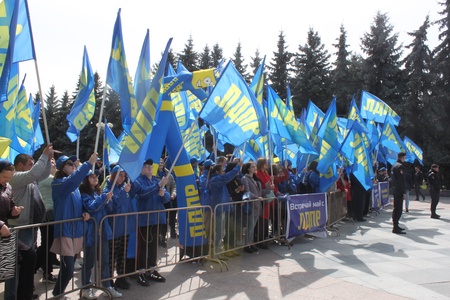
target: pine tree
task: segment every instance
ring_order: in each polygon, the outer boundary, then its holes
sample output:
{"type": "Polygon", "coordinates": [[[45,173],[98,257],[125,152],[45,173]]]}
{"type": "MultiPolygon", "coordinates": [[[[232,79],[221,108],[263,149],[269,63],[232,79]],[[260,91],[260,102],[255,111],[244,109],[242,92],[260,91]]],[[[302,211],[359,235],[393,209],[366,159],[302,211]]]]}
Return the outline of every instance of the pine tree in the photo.
{"type": "Polygon", "coordinates": [[[250,67],[251,67],[253,73],[252,76],[255,74],[259,67],[262,61],[262,57],[261,59],[259,49],[256,49],[254,57],[250,57],[251,59],[250,67]]]}
{"type": "Polygon", "coordinates": [[[430,49],[427,45],[427,29],[431,26],[428,15],[421,27],[417,31],[407,33],[414,38],[412,42],[405,47],[411,51],[403,61],[405,67],[406,85],[407,90],[404,94],[404,100],[397,112],[402,117],[399,132],[402,132],[418,144],[424,144],[420,136],[424,127],[421,121],[427,118],[423,113],[424,104],[430,102],[431,90],[433,82],[433,76],[431,69],[432,58],[430,49]]]}
{"type": "Polygon", "coordinates": [[[198,53],[194,50],[194,46],[192,36],[189,36],[189,38],[186,45],[185,43],[185,49],[179,54],[179,59],[181,62],[186,68],[188,70],[191,72],[198,70],[198,63],[197,65],[198,57],[198,53]]]}
{"type": "Polygon", "coordinates": [[[205,46],[202,53],[200,54],[200,58],[199,69],[208,69],[212,67],[212,63],[211,52],[207,44],[205,46]]]}
{"type": "Polygon", "coordinates": [[[237,46],[234,55],[233,53],[233,58],[231,58],[231,60],[236,68],[236,69],[242,76],[246,81],[248,84],[249,82],[249,76],[247,72],[247,65],[244,64],[244,58],[242,54],[242,49],[240,41],[237,46]]]}
{"type": "Polygon", "coordinates": [[[223,58],[223,50],[219,45],[217,42],[213,47],[212,54],[211,53],[212,59],[212,65],[213,67],[217,67],[220,62],[223,58]]]}
{"type": "MultiPolygon", "coordinates": [[[[288,83],[290,79],[289,72],[291,71],[290,66],[292,55],[291,53],[287,51],[287,47],[285,39],[285,34],[281,30],[278,36],[277,48],[277,52],[273,52],[274,56],[268,67],[269,73],[269,79],[271,83],[271,86],[275,91],[282,99],[286,99],[286,88],[288,83]]],[[[294,108],[295,107],[300,110],[299,106],[294,104],[294,108]]],[[[296,111],[297,114],[301,111],[296,111]]]]}
{"type": "Polygon", "coordinates": [[[393,33],[393,26],[389,24],[389,19],[387,15],[378,12],[374,19],[374,21],[370,28],[370,32],[365,32],[361,41],[361,47],[366,57],[363,64],[363,73],[364,89],[382,99],[395,110],[395,104],[399,102],[402,89],[401,74],[400,67],[401,63],[400,58],[402,53],[401,46],[397,46],[398,37],[398,33],[393,33]]]}
{"type": "Polygon", "coordinates": [[[330,84],[330,66],[328,61],[330,57],[317,32],[310,28],[307,39],[307,43],[303,46],[299,46],[299,54],[296,55],[295,60],[295,82],[293,96],[298,108],[302,107],[306,107],[309,100],[313,101],[315,104],[323,110],[326,110],[332,98],[332,94],[329,90],[330,84]]]}
{"type": "Polygon", "coordinates": [[[331,72],[331,90],[336,97],[337,115],[344,115],[347,113],[349,105],[355,92],[358,88],[357,74],[354,73],[355,68],[352,68],[352,63],[350,60],[351,54],[347,49],[348,45],[346,43],[347,33],[343,25],[341,25],[339,38],[337,39],[338,43],[332,45],[337,48],[336,57],[336,61],[332,64],[336,67],[331,72]]]}
{"type": "MultiPolygon", "coordinates": [[[[439,14],[443,17],[436,22],[440,29],[439,37],[440,43],[433,51],[432,71],[436,76],[436,80],[431,100],[425,103],[424,108],[425,118],[424,123],[427,122],[424,127],[427,134],[425,143],[427,153],[430,159],[429,163],[436,163],[441,165],[441,172],[445,172],[449,168],[450,154],[450,134],[448,128],[448,121],[450,117],[450,103],[448,96],[450,93],[450,0],[439,3],[445,8],[439,14]]],[[[448,186],[450,183],[448,178],[444,184],[448,186]]]]}

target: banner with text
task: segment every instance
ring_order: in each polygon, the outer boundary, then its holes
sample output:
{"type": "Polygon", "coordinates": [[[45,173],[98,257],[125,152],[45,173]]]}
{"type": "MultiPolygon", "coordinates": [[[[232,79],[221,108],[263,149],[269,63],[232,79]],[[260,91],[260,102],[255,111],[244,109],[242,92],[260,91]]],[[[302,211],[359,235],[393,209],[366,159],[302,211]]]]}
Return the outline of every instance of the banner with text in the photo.
{"type": "Polygon", "coordinates": [[[379,187],[379,191],[381,202],[381,204],[383,207],[389,205],[389,182],[380,182],[378,183],[379,187]]]}
{"type": "Polygon", "coordinates": [[[315,194],[305,194],[293,195],[288,197],[287,206],[288,214],[286,239],[308,233],[317,232],[326,230],[327,212],[326,193],[317,193],[315,194]]]}

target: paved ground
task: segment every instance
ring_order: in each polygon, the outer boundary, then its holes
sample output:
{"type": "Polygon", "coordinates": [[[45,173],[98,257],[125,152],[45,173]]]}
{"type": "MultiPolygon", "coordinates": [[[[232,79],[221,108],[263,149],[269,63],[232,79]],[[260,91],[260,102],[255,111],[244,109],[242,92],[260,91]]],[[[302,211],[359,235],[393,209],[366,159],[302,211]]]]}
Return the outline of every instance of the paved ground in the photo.
{"type": "MultiPolygon", "coordinates": [[[[368,218],[368,222],[354,223],[349,221],[338,224],[340,236],[331,231],[326,239],[301,237],[293,241],[294,245],[290,250],[285,246],[271,245],[268,250],[260,250],[258,254],[243,253],[241,257],[231,259],[227,262],[229,270],[221,271],[216,263],[207,262],[203,265],[191,263],[162,268],[159,272],[168,279],[165,283],[152,283],[150,287],[142,287],[133,280],[132,289],[123,291],[123,299],[319,299],[450,299],[450,198],[442,198],[437,211],[442,216],[441,220],[430,219],[429,202],[411,201],[410,212],[403,214],[401,223],[407,230],[407,235],[396,235],[391,232],[390,207],[380,213],[368,218]]],[[[37,291],[42,291],[44,284],[36,282],[37,291]]],[[[3,286],[0,286],[0,299],[3,295],[3,286]]],[[[78,299],[75,294],[71,294],[72,299],[78,299]]],[[[39,299],[45,299],[44,293],[39,299]]]]}

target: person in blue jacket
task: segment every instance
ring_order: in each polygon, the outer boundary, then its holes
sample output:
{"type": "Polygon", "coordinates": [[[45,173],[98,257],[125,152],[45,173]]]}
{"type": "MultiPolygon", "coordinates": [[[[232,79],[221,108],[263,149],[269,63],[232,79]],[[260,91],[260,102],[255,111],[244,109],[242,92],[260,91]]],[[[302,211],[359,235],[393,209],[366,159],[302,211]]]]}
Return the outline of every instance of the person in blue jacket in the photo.
{"type": "MultiPolygon", "coordinates": [[[[125,274],[125,262],[127,254],[127,248],[129,244],[129,237],[136,227],[136,216],[116,216],[107,218],[111,227],[113,235],[113,240],[110,241],[109,251],[110,259],[110,270],[116,269],[118,275],[125,274]]],[[[131,185],[125,182],[126,178],[126,172],[117,165],[112,169],[110,178],[107,181],[102,193],[107,193],[111,191],[114,182],[116,181],[113,191],[113,196],[112,200],[113,208],[112,214],[118,214],[131,213],[135,211],[133,207],[132,200],[130,193],[131,185]]],[[[124,289],[129,289],[131,285],[127,278],[128,277],[119,277],[115,282],[114,287],[124,289]]]]}
{"type": "Polygon", "coordinates": [[[50,250],[54,253],[60,255],[61,266],[59,275],[52,293],[55,296],[62,294],[73,276],[74,271],[75,255],[81,251],[83,247],[84,226],[83,221],[87,221],[90,217],[89,213],[83,211],[82,199],[78,188],[80,184],[91,169],[97,160],[98,154],[93,152],[88,161],[83,164],[77,169],[75,164],[79,161],[76,156],[70,156],[63,155],[59,157],[56,163],[57,170],[52,183],[52,197],[54,205],[54,209],[55,221],[78,219],[75,221],[65,222],[60,224],[56,224],[54,228],[54,240],[50,250]]]}
{"type": "Polygon", "coordinates": [[[217,163],[209,172],[209,178],[207,182],[207,192],[209,193],[210,201],[210,205],[212,209],[215,221],[214,236],[214,247],[213,256],[218,259],[227,260],[227,258],[223,256],[217,256],[216,253],[221,253],[221,248],[222,240],[225,235],[225,216],[224,212],[228,211],[231,207],[227,205],[216,207],[219,204],[230,203],[230,196],[227,189],[227,183],[229,182],[238,175],[243,164],[241,160],[233,169],[226,173],[223,166],[217,163]]]}
{"type": "MultiPolygon", "coordinates": [[[[87,221],[87,229],[85,235],[84,261],[82,269],[82,285],[87,287],[91,282],[91,271],[94,266],[97,248],[98,246],[95,242],[97,237],[98,244],[101,245],[100,257],[101,267],[101,279],[106,279],[111,277],[111,272],[109,266],[109,242],[112,238],[112,231],[108,219],[102,222],[102,218],[107,216],[108,212],[112,212],[113,209],[111,201],[113,194],[111,191],[107,193],[102,193],[100,188],[98,176],[99,172],[95,171],[93,174],[91,170],[81,184],[79,188],[82,198],[84,210],[88,212],[95,221],[91,220],[87,221]],[[100,226],[102,230],[100,235],[98,234],[100,226]]],[[[122,297],[122,294],[117,292],[111,285],[111,281],[102,281],[102,286],[108,289],[114,298],[122,297]]],[[[82,297],[86,299],[96,299],[97,297],[91,288],[87,288],[82,290],[82,297]]]]}
{"type": "Polygon", "coordinates": [[[138,266],[140,270],[150,269],[149,273],[142,271],[138,278],[138,283],[144,286],[149,286],[149,280],[160,282],[165,282],[166,279],[158,273],[156,269],[157,263],[157,252],[159,232],[158,224],[166,224],[166,216],[164,204],[170,202],[170,196],[165,187],[168,181],[168,177],[164,177],[159,180],[153,175],[153,159],[147,159],[144,163],[140,175],[132,184],[132,194],[137,200],[137,204],[138,212],[148,212],[145,214],[140,214],[138,218],[138,245],[139,249],[138,266]],[[157,213],[151,213],[151,211],[160,211],[157,213]]]}

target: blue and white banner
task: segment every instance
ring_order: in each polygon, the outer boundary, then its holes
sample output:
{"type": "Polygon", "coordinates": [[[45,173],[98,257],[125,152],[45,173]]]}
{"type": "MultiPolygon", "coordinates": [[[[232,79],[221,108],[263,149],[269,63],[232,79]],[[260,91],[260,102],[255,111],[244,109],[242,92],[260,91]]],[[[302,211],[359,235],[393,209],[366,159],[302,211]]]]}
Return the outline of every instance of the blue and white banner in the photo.
{"type": "Polygon", "coordinates": [[[381,204],[383,207],[389,205],[389,182],[381,182],[377,185],[379,185],[379,191],[381,202],[381,204]]]}
{"type": "Polygon", "coordinates": [[[322,231],[325,232],[327,219],[327,208],[326,193],[317,193],[315,194],[306,194],[292,195],[288,197],[287,204],[288,217],[287,224],[286,239],[304,234],[309,233],[322,231]]]}

